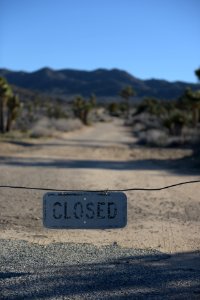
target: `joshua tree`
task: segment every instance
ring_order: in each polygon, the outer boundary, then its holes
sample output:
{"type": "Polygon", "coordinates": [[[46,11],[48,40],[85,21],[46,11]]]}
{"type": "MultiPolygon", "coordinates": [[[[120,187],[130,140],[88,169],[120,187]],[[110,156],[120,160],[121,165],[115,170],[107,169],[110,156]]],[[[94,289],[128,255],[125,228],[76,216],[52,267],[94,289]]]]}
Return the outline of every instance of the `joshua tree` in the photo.
{"type": "Polygon", "coordinates": [[[125,87],[121,90],[120,95],[125,101],[127,106],[127,119],[129,118],[130,108],[130,97],[135,96],[135,92],[131,86],[127,86],[125,87]]]}
{"type": "Polygon", "coordinates": [[[108,110],[110,115],[113,116],[118,116],[119,114],[119,105],[115,102],[111,102],[108,106],[108,110]]]}
{"type": "Polygon", "coordinates": [[[14,95],[12,95],[12,96],[8,98],[7,105],[7,110],[8,108],[7,115],[7,119],[6,130],[7,132],[10,131],[12,123],[16,120],[19,110],[20,106],[20,102],[18,96],[14,95]]]}
{"type": "Polygon", "coordinates": [[[89,99],[90,102],[93,108],[96,107],[96,95],[95,94],[91,94],[90,98],[89,99]]]}
{"type": "Polygon", "coordinates": [[[183,112],[179,110],[173,110],[175,111],[171,111],[171,113],[164,119],[163,124],[169,130],[170,134],[175,135],[180,135],[182,134],[182,130],[185,124],[186,125],[188,121],[187,115],[183,112]]]}
{"type": "Polygon", "coordinates": [[[160,117],[166,114],[166,109],[161,101],[158,100],[153,98],[146,98],[139,104],[135,113],[135,115],[145,112],[147,112],[152,115],[156,115],[156,116],[160,117]]]}
{"type": "Polygon", "coordinates": [[[199,67],[196,71],[195,69],[195,73],[199,81],[200,79],[200,69],[199,67]]]}
{"type": "Polygon", "coordinates": [[[82,117],[83,112],[84,100],[82,97],[83,96],[77,96],[74,101],[73,104],[73,109],[75,117],[79,118],[81,120],[83,119],[83,115],[82,117]]]}
{"type": "Polygon", "coordinates": [[[199,121],[199,119],[200,113],[199,115],[200,107],[200,91],[195,91],[194,93],[191,89],[187,89],[186,94],[187,99],[188,97],[189,103],[190,108],[191,106],[192,114],[193,126],[196,127],[199,121]]]}
{"type": "Polygon", "coordinates": [[[5,131],[5,112],[8,99],[13,96],[12,91],[6,80],[2,77],[0,77],[0,132],[4,133],[5,131]]]}
{"type": "Polygon", "coordinates": [[[81,97],[83,96],[79,96],[74,100],[73,107],[74,113],[76,117],[77,117],[82,121],[84,125],[89,125],[89,119],[88,121],[89,112],[95,107],[96,103],[96,97],[93,95],[92,94],[89,100],[86,100],[81,97]]]}

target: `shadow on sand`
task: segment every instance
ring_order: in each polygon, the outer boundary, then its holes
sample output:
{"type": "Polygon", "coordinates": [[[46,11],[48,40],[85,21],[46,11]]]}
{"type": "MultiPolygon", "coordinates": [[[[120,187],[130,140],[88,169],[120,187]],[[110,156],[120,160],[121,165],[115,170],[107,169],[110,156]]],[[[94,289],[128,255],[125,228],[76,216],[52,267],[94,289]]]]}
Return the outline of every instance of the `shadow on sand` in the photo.
{"type": "Polygon", "coordinates": [[[85,169],[101,169],[108,170],[127,171],[148,170],[164,170],[184,176],[187,175],[194,175],[198,176],[200,173],[200,166],[196,165],[190,157],[178,159],[146,159],[123,161],[101,160],[86,160],[82,159],[74,160],[70,160],[60,159],[31,157],[29,158],[14,157],[0,156],[0,165],[7,165],[15,167],[27,167],[50,168],[55,168],[78,169],[76,168],[85,169]]]}
{"type": "MultiPolygon", "coordinates": [[[[2,299],[55,299],[93,299],[167,299],[199,299],[200,293],[200,254],[196,252],[181,253],[169,255],[161,254],[145,255],[140,255],[110,260],[108,256],[106,262],[75,264],[60,263],[46,264],[41,265],[42,261],[40,260],[34,264],[34,254],[30,252],[30,265],[32,261],[32,266],[23,266],[23,272],[10,272],[1,273],[2,291],[2,299]]],[[[46,255],[47,248],[43,248],[43,255],[46,255]]],[[[23,252],[21,256],[23,261],[23,252]]]]}
{"type": "Polygon", "coordinates": [[[131,147],[134,145],[137,147],[134,143],[127,142],[123,141],[109,140],[110,141],[105,140],[95,139],[66,139],[68,140],[62,139],[64,140],[61,139],[57,140],[49,141],[46,143],[40,142],[39,144],[35,143],[20,141],[18,141],[10,140],[6,142],[13,145],[21,146],[25,148],[34,148],[36,149],[45,147],[47,149],[53,147],[64,147],[71,148],[69,147],[84,148],[107,148],[117,144],[119,146],[126,146],[131,147]]]}

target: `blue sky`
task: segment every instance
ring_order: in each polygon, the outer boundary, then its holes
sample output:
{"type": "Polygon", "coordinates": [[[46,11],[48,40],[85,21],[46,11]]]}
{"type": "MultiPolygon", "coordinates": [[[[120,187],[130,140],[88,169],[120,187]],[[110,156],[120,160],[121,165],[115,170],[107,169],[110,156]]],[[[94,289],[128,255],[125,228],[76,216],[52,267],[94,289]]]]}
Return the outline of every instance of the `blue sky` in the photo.
{"type": "Polygon", "coordinates": [[[191,82],[198,82],[193,71],[200,66],[200,0],[28,0],[0,0],[0,68],[5,68],[16,70],[33,71],[46,66],[56,69],[68,68],[86,70],[93,70],[99,68],[117,68],[122,69],[141,79],[158,78],[172,81],[179,80],[191,82]]]}

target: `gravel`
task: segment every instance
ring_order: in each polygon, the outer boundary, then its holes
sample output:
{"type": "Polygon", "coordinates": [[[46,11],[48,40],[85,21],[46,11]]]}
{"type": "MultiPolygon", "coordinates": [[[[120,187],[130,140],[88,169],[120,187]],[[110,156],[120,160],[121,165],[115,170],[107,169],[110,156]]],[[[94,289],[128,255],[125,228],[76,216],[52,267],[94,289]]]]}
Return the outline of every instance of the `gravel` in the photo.
{"type": "Polygon", "coordinates": [[[1,264],[0,277],[1,295],[0,299],[112,299],[199,299],[200,291],[199,283],[200,281],[200,270],[169,268],[169,263],[171,256],[152,249],[146,250],[121,248],[115,242],[113,245],[98,247],[90,244],[57,243],[46,245],[31,244],[24,241],[4,240],[0,240],[0,260],[1,264]]]}

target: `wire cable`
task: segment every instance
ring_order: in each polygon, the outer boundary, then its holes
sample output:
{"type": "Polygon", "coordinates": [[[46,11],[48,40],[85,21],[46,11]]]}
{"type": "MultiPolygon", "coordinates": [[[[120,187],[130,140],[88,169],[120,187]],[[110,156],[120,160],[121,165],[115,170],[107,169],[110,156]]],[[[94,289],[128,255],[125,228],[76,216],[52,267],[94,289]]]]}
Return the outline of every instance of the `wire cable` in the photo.
{"type": "Polygon", "coordinates": [[[61,189],[49,188],[31,187],[22,186],[4,185],[0,185],[0,188],[20,189],[29,190],[47,191],[56,192],[94,192],[92,193],[104,192],[108,193],[109,192],[120,192],[139,191],[161,191],[161,190],[173,188],[179,186],[185,185],[187,184],[200,183],[200,180],[193,180],[189,181],[181,182],[165,186],[156,188],[136,188],[118,189],[114,189],[108,190],[110,189],[98,190],[81,190],[61,189]]]}

